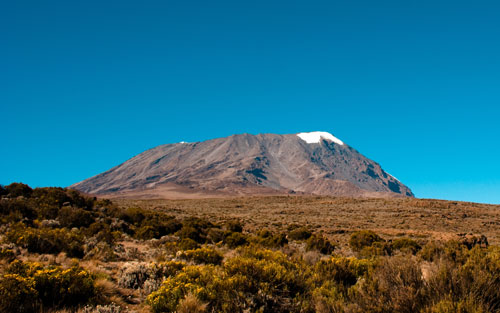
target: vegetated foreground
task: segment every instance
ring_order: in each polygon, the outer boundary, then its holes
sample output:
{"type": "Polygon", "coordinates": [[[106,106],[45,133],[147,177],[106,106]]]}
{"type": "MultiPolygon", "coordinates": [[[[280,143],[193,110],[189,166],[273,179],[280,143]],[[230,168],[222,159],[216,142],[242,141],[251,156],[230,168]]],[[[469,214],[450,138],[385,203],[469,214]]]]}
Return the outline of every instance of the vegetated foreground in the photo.
{"type": "Polygon", "coordinates": [[[0,237],[0,312],[307,312],[500,312],[500,251],[499,242],[500,206],[413,199],[359,199],[312,197],[262,197],[196,200],[112,200],[88,198],[75,191],[58,188],[30,188],[22,183],[0,187],[0,237]]]}

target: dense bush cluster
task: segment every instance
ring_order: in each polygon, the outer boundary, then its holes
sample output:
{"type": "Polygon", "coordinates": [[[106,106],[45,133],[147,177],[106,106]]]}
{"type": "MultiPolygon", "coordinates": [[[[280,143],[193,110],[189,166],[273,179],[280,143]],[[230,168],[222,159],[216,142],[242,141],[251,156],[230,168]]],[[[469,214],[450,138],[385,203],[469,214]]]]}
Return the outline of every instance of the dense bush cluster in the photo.
{"type": "Polygon", "coordinates": [[[404,253],[416,254],[422,248],[420,244],[414,240],[409,238],[399,238],[391,242],[384,239],[372,231],[368,230],[364,230],[362,231],[354,232],[351,236],[349,243],[352,250],[357,253],[359,257],[388,256],[392,255],[398,251],[404,253]]]}
{"type": "Polygon", "coordinates": [[[484,237],[468,237],[459,241],[427,241],[403,237],[387,240],[372,231],[364,230],[351,233],[348,248],[333,243],[324,232],[316,232],[305,225],[291,225],[283,230],[276,228],[249,230],[242,221],[234,220],[211,221],[196,217],[175,218],[163,210],[134,207],[119,207],[110,201],[86,197],[73,190],[58,188],[31,188],[25,184],[16,183],[0,187],[0,312],[74,312],[125,313],[130,305],[154,312],[344,312],[348,313],[375,312],[465,313],[500,312],[500,247],[489,246],[484,237]]]}
{"type": "Polygon", "coordinates": [[[95,288],[93,275],[81,268],[76,264],[67,269],[56,266],[45,267],[38,263],[23,262],[15,260],[7,267],[7,272],[0,277],[0,312],[38,312],[42,308],[76,307],[87,303],[95,297],[95,288]]]}

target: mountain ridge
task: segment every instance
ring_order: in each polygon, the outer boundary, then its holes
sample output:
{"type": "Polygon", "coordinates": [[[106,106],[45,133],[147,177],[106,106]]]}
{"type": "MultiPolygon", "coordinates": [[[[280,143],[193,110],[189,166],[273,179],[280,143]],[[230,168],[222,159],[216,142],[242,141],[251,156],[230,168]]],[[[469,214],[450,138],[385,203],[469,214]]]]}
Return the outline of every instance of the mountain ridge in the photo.
{"type": "Polygon", "coordinates": [[[275,134],[240,134],[198,142],[166,144],[145,151],[121,164],[95,176],[70,186],[85,193],[112,196],[158,197],[170,198],[175,194],[206,196],[278,194],[309,194],[343,196],[375,197],[398,196],[413,196],[411,190],[382,169],[379,164],[365,157],[356,150],[327,132],[311,132],[281,135],[275,134]]]}

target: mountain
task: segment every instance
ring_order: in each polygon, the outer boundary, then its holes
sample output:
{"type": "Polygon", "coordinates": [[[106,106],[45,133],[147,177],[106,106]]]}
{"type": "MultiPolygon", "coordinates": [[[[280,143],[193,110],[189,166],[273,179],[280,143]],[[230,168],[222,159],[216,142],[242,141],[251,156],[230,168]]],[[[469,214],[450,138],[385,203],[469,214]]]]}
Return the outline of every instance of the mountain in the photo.
{"type": "Polygon", "coordinates": [[[329,133],[325,132],[304,133],[283,135],[273,134],[242,134],[200,142],[167,144],[150,149],[103,173],[75,184],[70,187],[89,194],[113,196],[152,198],[182,198],[236,195],[277,194],[315,194],[319,195],[380,197],[391,196],[413,196],[411,190],[382,169],[380,165],[362,155],[357,151],[329,133]]]}

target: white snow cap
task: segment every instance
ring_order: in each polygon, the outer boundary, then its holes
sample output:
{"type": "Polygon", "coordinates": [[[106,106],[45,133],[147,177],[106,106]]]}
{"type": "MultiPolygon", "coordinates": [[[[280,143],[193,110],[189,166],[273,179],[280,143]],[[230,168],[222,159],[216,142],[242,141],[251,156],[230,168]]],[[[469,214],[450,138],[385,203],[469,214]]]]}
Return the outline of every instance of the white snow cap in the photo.
{"type": "Polygon", "coordinates": [[[327,132],[315,131],[316,132],[298,133],[297,135],[299,138],[303,140],[309,144],[316,143],[320,143],[321,139],[329,140],[334,142],[335,143],[341,145],[345,145],[342,141],[335,137],[331,134],[327,132]]]}

